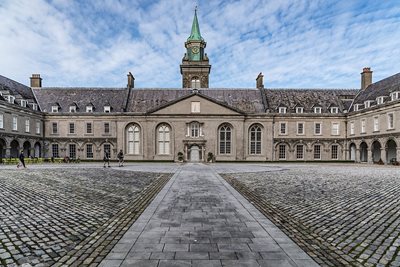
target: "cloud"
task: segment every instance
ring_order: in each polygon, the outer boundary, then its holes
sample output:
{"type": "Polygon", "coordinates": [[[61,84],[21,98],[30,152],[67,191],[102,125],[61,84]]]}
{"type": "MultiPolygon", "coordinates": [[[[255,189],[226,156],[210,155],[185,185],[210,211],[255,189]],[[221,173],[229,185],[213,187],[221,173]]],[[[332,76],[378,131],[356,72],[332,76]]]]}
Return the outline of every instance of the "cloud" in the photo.
{"type": "MultiPolygon", "coordinates": [[[[255,78],[260,71],[265,74],[265,87],[318,88],[359,88],[359,73],[364,66],[372,66],[375,81],[400,72],[400,48],[396,40],[400,40],[400,8],[389,1],[314,1],[300,0],[264,1],[260,0],[216,1],[199,1],[199,19],[201,32],[207,43],[206,51],[212,65],[210,80],[211,87],[255,87],[255,78]]],[[[0,16],[2,20],[0,31],[0,49],[1,53],[0,74],[27,84],[32,73],[42,73],[44,86],[79,86],[122,87],[126,85],[126,73],[130,71],[136,76],[136,85],[142,87],[181,87],[179,65],[185,52],[184,43],[190,32],[194,8],[192,2],[183,0],[167,1],[156,1],[101,0],[97,1],[35,0],[5,0],[0,5],[0,16]]]]}

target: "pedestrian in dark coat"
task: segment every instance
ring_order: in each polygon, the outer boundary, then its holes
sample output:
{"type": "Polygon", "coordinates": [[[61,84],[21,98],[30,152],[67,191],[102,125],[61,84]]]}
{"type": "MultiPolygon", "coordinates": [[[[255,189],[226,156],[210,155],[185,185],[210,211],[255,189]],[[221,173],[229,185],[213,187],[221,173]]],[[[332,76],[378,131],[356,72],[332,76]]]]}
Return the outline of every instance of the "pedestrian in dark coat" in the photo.
{"type": "Polygon", "coordinates": [[[119,161],[119,167],[123,167],[124,161],[124,157],[123,152],[124,151],[120,150],[117,156],[117,157],[119,161]]]}
{"type": "Polygon", "coordinates": [[[17,166],[17,168],[18,168],[22,166],[25,168],[26,168],[26,166],[24,160],[25,157],[24,156],[23,150],[22,150],[19,155],[19,161],[20,161],[17,166]]]}
{"type": "Polygon", "coordinates": [[[105,151],[103,160],[104,162],[104,168],[106,168],[106,163],[108,166],[109,168],[110,166],[110,162],[109,164],[110,159],[110,155],[108,151],[105,151]]]}

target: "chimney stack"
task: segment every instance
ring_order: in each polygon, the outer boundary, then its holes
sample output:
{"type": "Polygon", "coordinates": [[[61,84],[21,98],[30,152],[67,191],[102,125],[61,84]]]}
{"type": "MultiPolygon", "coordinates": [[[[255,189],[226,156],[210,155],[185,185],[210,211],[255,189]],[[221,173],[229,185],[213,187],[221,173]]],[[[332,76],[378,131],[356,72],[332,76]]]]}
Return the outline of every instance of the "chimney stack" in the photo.
{"type": "Polygon", "coordinates": [[[30,87],[34,87],[38,88],[42,87],[42,77],[41,79],[40,74],[32,74],[32,77],[30,77],[30,87]]]}
{"type": "Polygon", "coordinates": [[[264,88],[263,80],[263,76],[264,77],[262,73],[260,72],[256,79],[256,87],[259,88],[264,88]]]}
{"type": "Polygon", "coordinates": [[[127,86],[129,89],[134,88],[134,83],[135,79],[131,72],[129,72],[127,76],[128,78],[128,82],[127,86]]]}
{"type": "Polygon", "coordinates": [[[369,67],[365,67],[362,72],[361,75],[361,89],[363,90],[369,86],[371,83],[372,85],[372,72],[370,68],[369,67]]]}

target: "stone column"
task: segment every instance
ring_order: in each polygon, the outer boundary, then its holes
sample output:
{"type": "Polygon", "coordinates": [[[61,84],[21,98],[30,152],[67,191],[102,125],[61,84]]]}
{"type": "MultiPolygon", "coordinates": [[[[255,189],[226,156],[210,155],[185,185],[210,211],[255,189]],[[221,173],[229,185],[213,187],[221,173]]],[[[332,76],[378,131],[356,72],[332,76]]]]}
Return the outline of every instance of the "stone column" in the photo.
{"type": "Polygon", "coordinates": [[[372,151],[371,149],[367,149],[367,162],[370,164],[374,163],[373,162],[373,156],[372,151]]]}
{"type": "Polygon", "coordinates": [[[381,147],[381,159],[386,166],[387,163],[387,149],[385,147],[381,147]]]}

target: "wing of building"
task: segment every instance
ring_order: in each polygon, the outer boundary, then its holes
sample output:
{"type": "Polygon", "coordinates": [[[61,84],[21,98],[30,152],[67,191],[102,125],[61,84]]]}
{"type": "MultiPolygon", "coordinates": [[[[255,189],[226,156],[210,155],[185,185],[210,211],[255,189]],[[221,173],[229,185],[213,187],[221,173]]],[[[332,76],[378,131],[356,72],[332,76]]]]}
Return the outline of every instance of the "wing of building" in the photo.
{"type": "Polygon", "coordinates": [[[199,161],[331,161],[380,162],[387,163],[400,160],[400,73],[372,84],[372,71],[365,67],[361,74],[361,89],[281,89],[265,88],[262,74],[257,75],[255,88],[209,88],[210,62],[205,50],[206,42],[201,35],[196,12],[191,32],[185,44],[186,52],[183,57],[180,69],[182,76],[182,88],[135,88],[133,75],[129,72],[126,88],[65,88],[43,87],[40,74],[32,74],[30,88],[0,75],[0,158],[17,157],[20,150],[24,150],[25,156],[52,158],[78,158],[86,160],[98,160],[103,158],[105,152],[110,152],[113,159],[122,149],[126,160],[199,161]]]}

